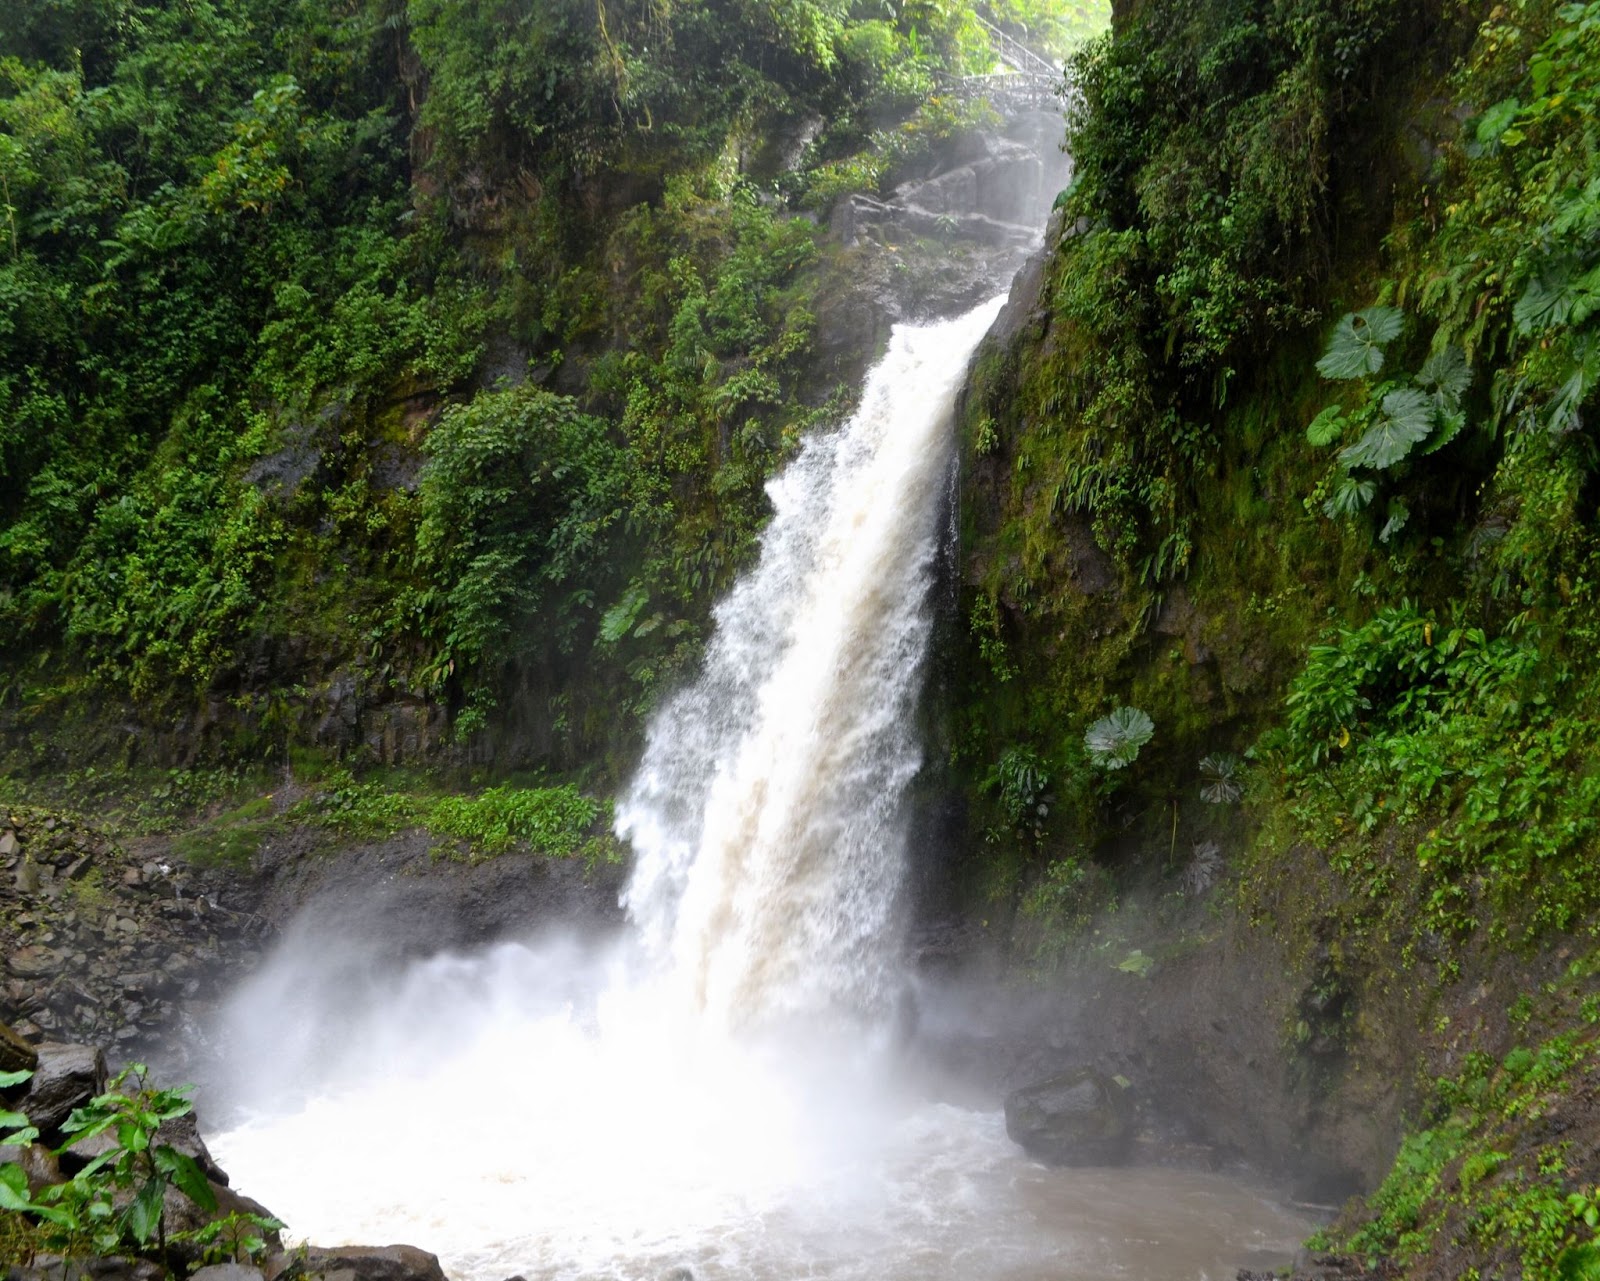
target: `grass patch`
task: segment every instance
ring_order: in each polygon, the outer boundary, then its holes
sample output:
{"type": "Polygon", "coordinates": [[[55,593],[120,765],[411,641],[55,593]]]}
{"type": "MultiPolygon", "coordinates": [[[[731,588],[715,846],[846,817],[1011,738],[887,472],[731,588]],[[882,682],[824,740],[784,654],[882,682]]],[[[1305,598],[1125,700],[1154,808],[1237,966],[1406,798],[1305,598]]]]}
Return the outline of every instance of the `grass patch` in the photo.
{"type": "Polygon", "coordinates": [[[378,781],[359,781],[347,771],[335,770],[326,775],[320,788],[290,808],[289,817],[356,837],[379,838],[418,828],[438,838],[434,855],[479,860],[522,848],[549,858],[580,857],[591,864],[619,861],[621,849],[610,833],[611,804],[585,794],[573,783],[544,786],[500,785],[475,794],[435,793],[378,781]]]}

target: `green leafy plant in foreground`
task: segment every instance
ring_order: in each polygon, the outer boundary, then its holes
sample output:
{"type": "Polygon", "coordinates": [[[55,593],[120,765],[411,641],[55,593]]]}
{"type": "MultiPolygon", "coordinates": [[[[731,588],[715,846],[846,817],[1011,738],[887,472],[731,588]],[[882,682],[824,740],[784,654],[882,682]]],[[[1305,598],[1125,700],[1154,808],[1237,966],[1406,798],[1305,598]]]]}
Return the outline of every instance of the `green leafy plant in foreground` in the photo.
{"type": "MultiPolygon", "coordinates": [[[[73,1112],[61,1128],[68,1137],[61,1152],[106,1134],[115,1142],[93,1158],[69,1180],[31,1192],[26,1172],[15,1162],[0,1165],[0,1209],[25,1215],[39,1222],[38,1245],[66,1255],[154,1251],[164,1258],[168,1244],[163,1213],[168,1188],[174,1188],[209,1215],[218,1208],[215,1193],[195,1159],[158,1139],[161,1125],[193,1111],[186,1089],[157,1089],[149,1084],[144,1064],[132,1064],[112,1079],[107,1090],[73,1112]]],[[[0,1144],[29,1144],[39,1139],[39,1132],[22,1112],[0,1112],[0,1144]]],[[[32,1073],[0,1073],[0,1089],[23,1083],[32,1073]]]]}

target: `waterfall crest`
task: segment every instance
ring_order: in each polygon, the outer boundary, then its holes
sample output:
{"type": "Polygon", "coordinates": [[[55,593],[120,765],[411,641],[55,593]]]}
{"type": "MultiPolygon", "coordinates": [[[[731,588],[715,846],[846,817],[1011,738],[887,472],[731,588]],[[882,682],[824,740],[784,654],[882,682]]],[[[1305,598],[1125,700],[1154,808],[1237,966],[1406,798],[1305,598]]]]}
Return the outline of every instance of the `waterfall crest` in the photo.
{"type": "Polygon", "coordinates": [[[953,458],[952,409],[968,360],[1005,300],[998,298],[952,321],[896,328],[885,356],[868,376],[859,409],[843,427],[808,439],[795,461],[768,486],[775,514],[762,538],[759,560],[715,610],[715,631],[699,680],[668,701],[651,723],[642,765],[617,810],[617,832],[634,845],[637,866],[623,898],[648,954],[697,1013],[730,1029],[775,1017],[878,1014],[893,998],[897,940],[893,922],[905,855],[904,796],[922,760],[913,721],[930,633],[928,597],[935,568],[940,508],[953,458]]]}

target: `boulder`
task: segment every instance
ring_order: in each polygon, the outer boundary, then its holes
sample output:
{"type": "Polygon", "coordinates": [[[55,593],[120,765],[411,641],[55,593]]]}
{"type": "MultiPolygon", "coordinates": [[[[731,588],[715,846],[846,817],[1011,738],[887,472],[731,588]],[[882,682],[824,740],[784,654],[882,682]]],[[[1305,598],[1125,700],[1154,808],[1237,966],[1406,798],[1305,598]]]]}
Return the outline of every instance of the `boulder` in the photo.
{"type": "Polygon", "coordinates": [[[39,1144],[22,1145],[0,1145],[0,1164],[16,1164],[22,1169],[27,1178],[30,1194],[35,1194],[43,1188],[63,1181],[64,1177],[57,1158],[51,1150],[39,1144]]]}
{"type": "Polygon", "coordinates": [[[8,1024],[0,1022],[0,1072],[34,1071],[38,1064],[38,1054],[34,1047],[8,1024]]]}
{"type": "Polygon", "coordinates": [[[307,1247],[303,1253],[273,1256],[265,1268],[267,1281],[293,1281],[297,1278],[321,1277],[326,1281],[446,1281],[437,1256],[413,1246],[400,1244],[383,1247],[355,1246],[331,1248],[307,1247]]]}
{"type": "Polygon", "coordinates": [[[155,1136],[155,1143],[168,1145],[195,1160],[210,1181],[223,1186],[228,1186],[230,1182],[229,1176],[214,1160],[201,1135],[195,1115],[191,1113],[162,1122],[155,1136]]]}
{"type": "Polygon", "coordinates": [[[4,1273],[6,1281],[165,1281],[167,1270],[151,1260],[122,1258],[117,1256],[61,1258],[57,1256],[39,1255],[33,1261],[32,1266],[12,1265],[4,1273]]]}
{"type": "Polygon", "coordinates": [[[1020,1088],[1006,1097],[1004,1108],[1008,1135],[1031,1155],[1052,1164],[1078,1166],[1119,1164],[1126,1158],[1133,1134],[1131,1110],[1123,1087],[1091,1067],[1080,1067],[1020,1088]]]}
{"type": "Polygon", "coordinates": [[[62,958],[58,951],[44,945],[29,945],[19,949],[12,954],[8,961],[10,972],[20,978],[29,979],[43,978],[56,973],[61,968],[62,958]]]}
{"type": "MultiPolygon", "coordinates": [[[[196,1231],[216,1219],[225,1219],[231,1215],[253,1215],[263,1218],[272,1218],[271,1213],[265,1206],[221,1184],[208,1180],[216,1202],[215,1212],[207,1212],[176,1188],[169,1186],[164,1194],[163,1225],[169,1240],[175,1233],[196,1231]]],[[[191,1266],[199,1262],[204,1248],[192,1242],[169,1246],[170,1252],[178,1259],[191,1266]]],[[[281,1250],[281,1237],[277,1231],[264,1231],[262,1235],[273,1250],[281,1250]]]]}
{"type": "Polygon", "coordinates": [[[52,1131],[68,1118],[72,1111],[104,1091],[107,1077],[105,1058],[100,1049],[90,1046],[49,1042],[44,1042],[37,1046],[38,1064],[28,1091],[21,1101],[20,1108],[41,1131],[52,1131]]]}
{"type": "Polygon", "coordinates": [[[190,1274],[189,1281],[264,1281],[263,1275],[259,1268],[234,1262],[224,1262],[200,1268],[190,1274]]]}

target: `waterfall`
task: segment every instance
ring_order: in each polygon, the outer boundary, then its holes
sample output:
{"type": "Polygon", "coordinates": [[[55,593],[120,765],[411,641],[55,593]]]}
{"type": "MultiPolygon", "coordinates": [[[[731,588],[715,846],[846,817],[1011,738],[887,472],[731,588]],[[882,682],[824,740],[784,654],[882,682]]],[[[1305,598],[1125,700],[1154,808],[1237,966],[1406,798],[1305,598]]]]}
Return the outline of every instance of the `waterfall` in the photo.
{"type": "Polygon", "coordinates": [[[893,927],[905,851],[904,796],[922,760],[913,721],[930,633],[929,596],[953,447],[952,407],[971,354],[1004,302],[1000,297],[956,319],[895,329],[886,354],[866,380],[859,409],[843,427],[808,439],[797,458],[768,487],[774,511],[755,564],[715,611],[715,630],[699,680],[666,703],[649,728],[643,761],[617,812],[617,830],[634,848],[637,863],[624,899],[646,950],[696,1012],[729,1029],[778,1016],[879,1013],[893,997],[897,936],[893,927]]]}
{"type": "Polygon", "coordinates": [[[1248,1242],[1288,1258],[1305,1225],[1206,1175],[1045,1170],[1008,1141],[998,1109],[958,1104],[900,1052],[881,1017],[903,985],[896,912],[907,853],[906,791],[921,762],[914,717],[930,635],[930,595],[953,459],[952,404],[971,353],[998,310],[998,300],[953,321],[897,329],[850,422],[810,439],[770,488],[774,510],[755,564],[720,604],[700,677],[661,706],[616,822],[637,856],[625,899],[633,927],[620,939],[545,936],[399,967],[372,964],[359,916],[307,912],[228,1006],[229,1079],[205,1098],[232,1101],[233,1121],[210,1145],[240,1189],[281,1215],[296,1238],[326,1244],[407,1240],[437,1252],[453,1281],[657,1281],[688,1276],[697,1281],[1009,1281],[1137,1275],[1158,1281],[1222,1274],[1248,1242]]]}

